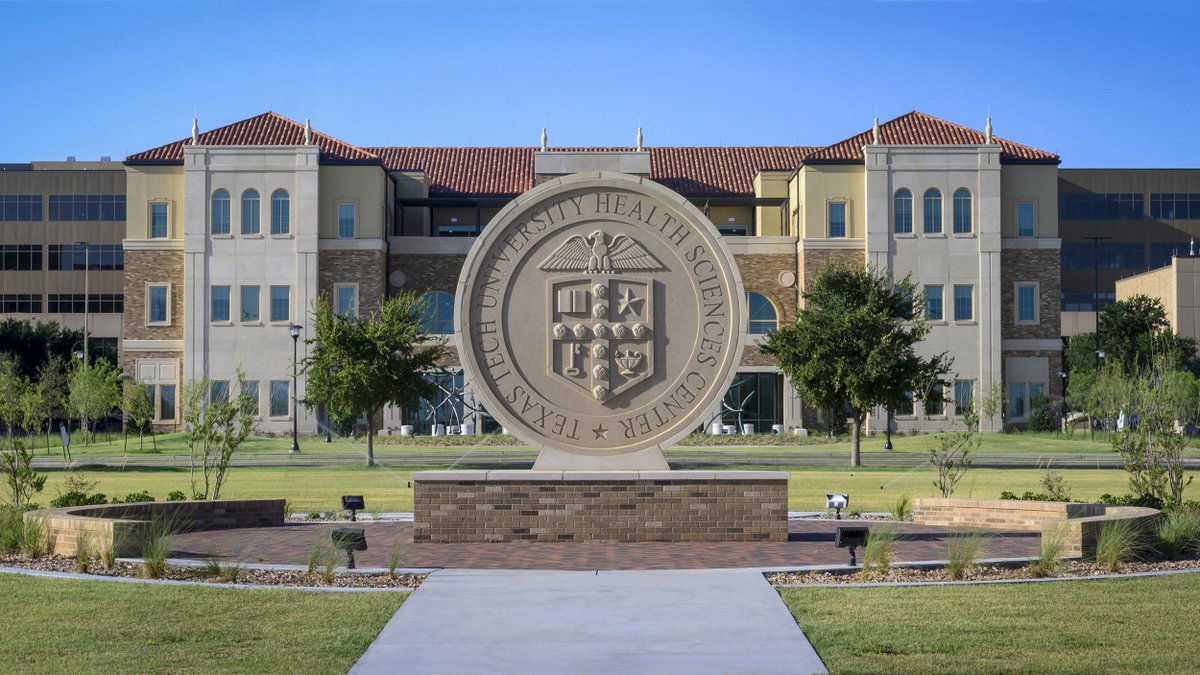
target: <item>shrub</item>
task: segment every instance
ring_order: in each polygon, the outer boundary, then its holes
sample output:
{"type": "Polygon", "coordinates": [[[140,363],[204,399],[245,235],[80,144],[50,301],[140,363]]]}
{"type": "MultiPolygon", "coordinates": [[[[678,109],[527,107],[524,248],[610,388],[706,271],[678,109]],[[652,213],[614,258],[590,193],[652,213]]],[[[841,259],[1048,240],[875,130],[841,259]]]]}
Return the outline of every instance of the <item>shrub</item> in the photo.
{"type": "Polygon", "coordinates": [[[1165,558],[1172,560],[1176,560],[1200,551],[1200,511],[1189,509],[1176,509],[1165,515],[1158,527],[1158,534],[1160,549],[1165,558]]]}
{"type": "Polygon", "coordinates": [[[24,527],[22,512],[18,509],[3,507],[0,511],[0,553],[15,553],[21,550],[21,543],[24,527]]]}
{"type": "Polygon", "coordinates": [[[1122,564],[1138,559],[1142,548],[1142,534],[1132,521],[1124,519],[1105,522],[1101,525],[1097,535],[1095,561],[1100,566],[1111,573],[1119,572],[1122,564]]]}
{"type": "Polygon", "coordinates": [[[901,495],[892,506],[892,515],[894,519],[903,521],[911,519],[913,514],[913,506],[911,498],[907,495],[901,495]]]}
{"type": "Polygon", "coordinates": [[[1132,494],[1127,494],[1116,496],[1106,493],[1097,500],[1099,504],[1119,506],[1130,506],[1154,508],[1160,510],[1164,508],[1164,504],[1162,500],[1152,495],[1144,495],[1136,496],[1132,494]]]}
{"type": "Polygon", "coordinates": [[[877,527],[870,530],[863,555],[862,574],[866,576],[886,571],[890,566],[894,556],[893,545],[897,538],[897,533],[890,529],[877,527]]]}
{"type": "Polygon", "coordinates": [[[107,498],[105,494],[101,493],[90,494],[73,490],[62,494],[48,502],[52,508],[58,508],[82,506],[99,505],[107,503],[107,498]]]}
{"type": "Polygon", "coordinates": [[[1036,578],[1043,578],[1053,576],[1057,571],[1066,548],[1067,540],[1067,532],[1065,528],[1059,527],[1042,534],[1040,551],[1038,559],[1029,564],[1028,569],[1031,575],[1036,578]]]}
{"type": "Polygon", "coordinates": [[[1071,502],[1071,489],[1066,485],[1064,476],[1058,471],[1052,468],[1051,464],[1048,461],[1040,480],[1041,487],[1050,498],[1049,501],[1064,502],[1071,502]]]}
{"type": "Polygon", "coordinates": [[[167,501],[183,501],[187,499],[186,494],[182,491],[178,490],[174,490],[169,493],[167,497],[167,501]]]}
{"type": "Polygon", "coordinates": [[[206,558],[201,572],[207,576],[213,577],[228,583],[237,583],[245,570],[245,565],[239,562],[224,563],[216,554],[210,553],[206,558]]]}
{"type": "Polygon", "coordinates": [[[131,503],[154,502],[155,498],[146,491],[126,494],[124,498],[113,498],[110,503],[114,504],[131,503]]]}
{"type": "Polygon", "coordinates": [[[1030,398],[1030,412],[1028,426],[1028,430],[1032,432],[1040,432],[1053,431],[1055,427],[1055,417],[1052,410],[1052,401],[1046,393],[1037,393],[1030,398]]]}
{"type": "Polygon", "coordinates": [[[1018,496],[1014,493],[1010,491],[1001,491],[999,498],[1003,500],[1038,501],[1060,501],[1067,502],[1071,501],[1069,498],[1059,499],[1053,495],[1045,493],[1035,493],[1031,491],[1025,491],[1022,495],[1018,496]]]}
{"type": "Polygon", "coordinates": [[[984,536],[978,533],[971,533],[966,535],[953,537],[949,541],[948,546],[946,572],[949,579],[954,580],[960,580],[976,566],[981,555],[984,541],[984,536]]]}

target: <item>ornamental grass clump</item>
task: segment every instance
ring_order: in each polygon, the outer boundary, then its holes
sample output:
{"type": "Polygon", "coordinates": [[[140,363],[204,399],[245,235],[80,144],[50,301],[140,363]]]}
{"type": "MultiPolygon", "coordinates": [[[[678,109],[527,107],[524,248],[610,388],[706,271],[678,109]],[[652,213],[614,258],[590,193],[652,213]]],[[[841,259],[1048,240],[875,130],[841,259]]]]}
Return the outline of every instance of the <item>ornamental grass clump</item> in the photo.
{"type": "Polygon", "coordinates": [[[33,558],[41,558],[48,554],[50,545],[49,530],[45,519],[34,517],[32,518],[23,518],[23,525],[20,537],[20,549],[26,555],[33,558]]]}
{"type": "Polygon", "coordinates": [[[24,528],[23,515],[20,511],[12,508],[5,507],[0,509],[0,553],[15,553],[21,550],[21,542],[24,528]]]}
{"type": "Polygon", "coordinates": [[[1033,578],[1043,578],[1052,577],[1057,572],[1066,549],[1068,533],[1065,528],[1059,527],[1042,533],[1040,550],[1038,558],[1029,564],[1027,569],[1033,578]]]}
{"type": "Polygon", "coordinates": [[[1131,520],[1123,519],[1105,522],[1100,527],[1097,535],[1095,563],[1110,573],[1118,573],[1123,564],[1139,559],[1143,548],[1143,533],[1131,520]]]}
{"type": "Polygon", "coordinates": [[[166,574],[166,561],[170,552],[170,540],[173,535],[182,531],[179,521],[173,517],[167,516],[152,520],[141,542],[142,573],[145,578],[154,579],[160,578],[166,574]]]}
{"type": "Polygon", "coordinates": [[[894,557],[893,547],[898,537],[897,533],[893,530],[885,528],[872,528],[868,535],[863,555],[862,573],[865,577],[883,573],[890,567],[894,557]]]}
{"type": "Polygon", "coordinates": [[[948,544],[946,572],[949,580],[962,580],[972,570],[976,567],[981,556],[985,537],[979,533],[972,533],[951,538],[948,544]]]}
{"type": "Polygon", "coordinates": [[[906,494],[899,497],[892,507],[892,516],[895,520],[904,521],[911,520],[913,513],[913,506],[911,497],[906,494]]]}
{"type": "Polygon", "coordinates": [[[92,538],[90,534],[87,530],[81,530],[76,543],[76,549],[74,561],[74,568],[77,573],[84,574],[89,573],[93,556],[92,547],[92,538]]]}
{"type": "Polygon", "coordinates": [[[1200,553],[1200,510],[1181,508],[1172,511],[1164,516],[1158,527],[1159,548],[1165,558],[1175,560],[1200,553]]]}
{"type": "Polygon", "coordinates": [[[403,560],[403,552],[401,539],[397,538],[393,545],[389,554],[388,565],[388,575],[394,580],[397,576],[396,571],[399,565],[403,560]]]}

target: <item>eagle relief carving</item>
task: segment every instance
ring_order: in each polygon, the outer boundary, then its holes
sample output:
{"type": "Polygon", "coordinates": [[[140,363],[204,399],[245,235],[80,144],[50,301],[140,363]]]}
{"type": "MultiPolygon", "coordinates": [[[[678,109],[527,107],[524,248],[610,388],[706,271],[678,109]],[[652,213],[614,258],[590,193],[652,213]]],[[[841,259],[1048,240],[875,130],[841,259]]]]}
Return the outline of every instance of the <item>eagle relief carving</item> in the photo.
{"type": "Polygon", "coordinates": [[[540,264],[539,269],[546,271],[565,272],[581,272],[611,274],[622,271],[641,272],[662,271],[666,269],[658,259],[639,243],[627,235],[620,234],[611,239],[602,231],[598,230],[587,236],[573,235],[540,264]]]}

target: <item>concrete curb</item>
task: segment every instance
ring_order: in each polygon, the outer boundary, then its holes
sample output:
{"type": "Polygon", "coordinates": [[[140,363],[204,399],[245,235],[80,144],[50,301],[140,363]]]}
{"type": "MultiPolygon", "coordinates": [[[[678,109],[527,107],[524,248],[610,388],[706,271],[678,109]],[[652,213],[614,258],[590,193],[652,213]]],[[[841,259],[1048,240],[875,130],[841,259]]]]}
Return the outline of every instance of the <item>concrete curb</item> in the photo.
{"type": "Polygon", "coordinates": [[[1018,579],[973,580],[922,582],[870,582],[835,584],[823,584],[819,583],[807,584],[776,584],[775,588],[862,588],[885,587],[919,587],[1010,584],[1110,580],[1200,573],[1200,567],[1181,570],[1167,570],[1080,577],[1061,577],[1018,579]]]}
{"type": "Polygon", "coordinates": [[[71,580],[106,581],[125,583],[177,586],[195,586],[243,590],[290,590],[312,592],[354,593],[371,592],[411,593],[418,589],[376,588],[343,588],[300,586],[241,584],[230,584],[210,582],[160,579],[143,579],[131,577],[108,576],[7,567],[0,567],[0,574],[15,574],[38,577],[71,580]]]}

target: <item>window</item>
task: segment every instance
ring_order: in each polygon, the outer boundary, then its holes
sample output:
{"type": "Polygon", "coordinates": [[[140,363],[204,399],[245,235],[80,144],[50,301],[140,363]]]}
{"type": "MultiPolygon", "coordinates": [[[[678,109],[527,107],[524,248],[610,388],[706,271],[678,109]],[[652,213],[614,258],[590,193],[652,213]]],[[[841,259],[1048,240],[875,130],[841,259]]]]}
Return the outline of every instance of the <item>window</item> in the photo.
{"type": "Polygon", "coordinates": [[[453,315],[454,305],[454,297],[448,293],[441,291],[431,291],[425,294],[426,304],[422,319],[425,332],[432,334],[452,334],[454,329],[453,315]]]}
{"type": "Polygon", "coordinates": [[[929,393],[924,402],[925,416],[940,416],[945,414],[945,407],[944,384],[938,383],[931,388],[929,393]]]}
{"type": "Polygon", "coordinates": [[[226,235],[230,234],[230,223],[231,215],[230,196],[228,191],[223,189],[215,190],[212,196],[212,216],[211,233],[214,235],[226,235]]]}
{"type": "MultiPolygon", "coordinates": [[[[109,222],[124,221],[126,217],[126,198],[124,194],[116,195],[49,195],[49,221],[92,221],[109,222]]],[[[40,220],[41,198],[37,196],[37,209],[38,217],[34,220],[40,220]]]]}
{"type": "Polygon", "coordinates": [[[1038,288],[1036,283],[1021,283],[1016,285],[1016,323],[1038,323],[1038,288]]]}
{"type": "Polygon", "coordinates": [[[342,203],[337,205],[338,219],[338,238],[355,238],[356,234],[356,208],[354,204],[348,203],[342,203]]]}
{"type": "MultiPolygon", "coordinates": [[[[42,195],[0,195],[0,222],[9,221],[42,221],[42,195]]],[[[124,195],[120,195],[122,206],[122,221],[123,218],[124,195]]]]}
{"type": "Polygon", "coordinates": [[[1200,219],[1200,193],[1152,193],[1150,197],[1151,201],[1150,214],[1152,218],[1165,219],[1200,219]]]}
{"type": "Polygon", "coordinates": [[[1091,242],[1067,242],[1062,244],[1060,259],[1062,269],[1092,269],[1094,264],[1100,269],[1119,269],[1142,270],[1146,267],[1145,244],[1138,242],[1101,242],[1097,245],[1091,242]]]}
{"type": "Polygon", "coordinates": [[[0,297],[0,312],[5,313],[42,313],[42,296],[39,294],[2,294],[0,297]]]}
{"type": "Polygon", "coordinates": [[[282,189],[277,189],[272,193],[271,200],[271,234],[288,234],[290,231],[290,199],[287,191],[282,189]]]}
{"type": "Polygon", "coordinates": [[[1131,193],[1112,193],[1102,194],[1080,193],[1059,194],[1059,218],[1065,220],[1103,220],[1140,219],[1144,217],[1145,212],[1144,195],[1131,193]]]}
{"type": "Polygon", "coordinates": [[[336,312],[340,315],[353,318],[358,316],[358,290],[357,285],[351,284],[335,285],[336,312]]]}
{"type": "Polygon", "coordinates": [[[1150,268],[1155,269],[1170,265],[1174,256],[1188,256],[1191,250],[1191,246],[1189,242],[1182,242],[1178,243],[1150,243],[1150,268]]]}
{"type": "Polygon", "coordinates": [[[939,234],[943,232],[942,221],[942,196],[939,190],[935,188],[930,188],[924,192],[924,234],[939,234]]]}
{"type": "Polygon", "coordinates": [[[965,188],[958,188],[953,195],[953,232],[957,234],[972,233],[972,199],[970,191],[965,188]]]}
{"type": "Polygon", "coordinates": [[[86,311],[97,314],[119,314],[123,312],[124,294],[91,294],[87,296],[83,294],[47,294],[47,311],[53,313],[75,313],[80,314],[85,312],[85,299],[87,304],[86,311]]]}
{"type": "Polygon", "coordinates": [[[65,271],[74,270],[124,270],[124,258],[123,249],[120,244],[90,244],[86,245],[66,244],[50,244],[48,251],[48,269],[65,271]]]}
{"type": "Polygon", "coordinates": [[[1032,399],[1036,396],[1043,394],[1045,389],[1045,384],[1041,383],[1029,383],[1029,395],[1032,404],[1032,399]]]}
{"type": "Polygon", "coordinates": [[[955,393],[954,397],[957,414],[961,415],[970,410],[973,404],[973,399],[975,380],[971,379],[955,379],[955,393]]]}
{"type": "Polygon", "coordinates": [[[724,401],[735,408],[740,408],[740,413],[727,409],[721,414],[724,424],[753,424],[756,431],[767,432],[775,425],[783,423],[783,400],[785,391],[781,375],[777,373],[761,372],[739,372],[726,393],[724,401]]]}
{"type": "Polygon", "coordinates": [[[229,395],[229,381],[215,380],[210,383],[210,402],[215,405],[227,403],[229,395]]]}
{"type": "Polygon", "coordinates": [[[776,329],[778,325],[777,313],[773,305],[768,298],[757,292],[751,291],[747,293],[749,312],[749,334],[765,334],[776,329]]]}
{"type": "Polygon", "coordinates": [[[42,269],[42,244],[29,245],[25,244],[0,245],[0,270],[9,271],[29,271],[42,269]]]}
{"type": "Polygon", "coordinates": [[[1079,311],[1090,312],[1102,309],[1115,302],[1115,292],[1099,293],[1094,294],[1090,292],[1062,292],[1060,298],[1062,311],[1079,311]]]}
{"type": "Polygon", "coordinates": [[[973,319],[973,285],[954,285],[954,321],[969,321],[973,319]]]}
{"type": "Polygon", "coordinates": [[[259,415],[259,402],[260,398],[258,381],[243,381],[241,384],[241,391],[246,399],[246,412],[256,417],[259,415]]]}
{"type": "Polygon", "coordinates": [[[242,322],[258,322],[260,319],[260,290],[259,286],[241,286],[240,291],[240,309],[242,322]]]}
{"type": "Polygon", "coordinates": [[[273,322],[282,322],[290,320],[290,287],[286,286],[270,286],[270,320],[273,322]]]}
{"type": "Polygon", "coordinates": [[[278,380],[276,381],[270,381],[269,398],[269,413],[271,417],[284,417],[289,415],[289,382],[285,380],[278,380]]]}
{"type": "Polygon", "coordinates": [[[1033,237],[1035,226],[1035,211],[1033,202],[1019,202],[1017,205],[1017,233],[1019,237],[1033,237]]]}
{"type": "Polygon", "coordinates": [[[159,386],[160,401],[159,402],[159,419],[165,421],[174,421],[176,416],[175,407],[175,399],[176,389],[175,385],[168,385],[164,384],[159,386]]]}
{"type": "Polygon", "coordinates": [[[210,310],[212,322],[228,322],[230,319],[230,286],[211,286],[211,305],[210,310]]]}
{"type": "Polygon", "coordinates": [[[943,298],[944,291],[942,285],[925,285],[925,311],[926,319],[930,321],[944,321],[943,298]]]}
{"type": "Polygon", "coordinates": [[[168,237],[168,204],[164,203],[152,203],[150,206],[150,238],[164,238],[168,237]]]}
{"type": "Polygon", "coordinates": [[[170,322],[170,305],[169,300],[170,288],[168,284],[147,285],[147,323],[152,324],[166,324],[170,322]]]}
{"type": "Polygon", "coordinates": [[[913,392],[909,391],[904,393],[904,395],[900,402],[897,404],[893,412],[895,416],[915,416],[915,409],[913,392]]]}
{"type": "Polygon", "coordinates": [[[839,238],[846,237],[846,202],[830,202],[828,205],[828,217],[829,229],[828,236],[831,238],[839,238]]]}
{"type": "Polygon", "coordinates": [[[242,193],[241,224],[241,233],[244,235],[256,235],[260,233],[260,199],[258,191],[253,189],[248,189],[242,193]]]}
{"type": "Polygon", "coordinates": [[[1011,383],[1009,386],[1009,418],[1013,419],[1024,418],[1026,409],[1025,402],[1025,383],[1011,383]]]}
{"type": "Polygon", "coordinates": [[[913,232],[912,225],[913,197],[911,191],[906,188],[901,188],[895,192],[894,199],[894,232],[900,234],[909,234],[913,232]]]}

